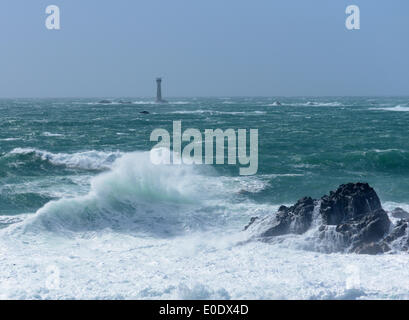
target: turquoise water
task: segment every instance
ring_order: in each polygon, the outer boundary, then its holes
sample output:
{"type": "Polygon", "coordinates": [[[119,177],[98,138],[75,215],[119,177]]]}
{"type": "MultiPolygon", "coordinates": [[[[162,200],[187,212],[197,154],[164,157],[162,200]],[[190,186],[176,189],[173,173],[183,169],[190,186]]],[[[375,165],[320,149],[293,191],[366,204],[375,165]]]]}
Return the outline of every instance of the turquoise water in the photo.
{"type": "MultiPolygon", "coordinates": [[[[132,99],[133,104],[116,104],[104,105],[96,103],[99,99],[68,99],[0,100],[0,214],[7,215],[34,212],[51,200],[87,191],[88,178],[106,170],[109,164],[122,154],[128,152],[150,150],[154,143],[149,141],[150,133],[156,128],[165,128],[172,133],[172,120],[182,120],[182,130],[192,127],[200,129],[255,128],[259,129],[259,165],[258,176],[264,183],[262,188],[248,194],[252,201],[278,204],[295,202],[298,198],[308,195],[319,197],[343,183],[353,181],[365,181],[374,186],[383,201],[409,202],[409,127],[409,98],[383,98],[367,97],[357,98],[332,97],[330,98],[220,98],[174,99],[167,105],[155,105],[148,100],[132,99]],[[90,153],[88,158],[75,159],[76,153],[90,153]],[[275,100],[281,100],[281,106],[274,106],[275,100]],[[143,110],[150,111],[149,115],[139,114],[143,110]]],[[[238,176],[238,167],[218,164],[215,168],[219,176],[238,176]]]]}
{"type": "Polygon", "coordinates": [[[302,235],[287,235],[271,243],[252,241],[252,235],[242,230],[253,216],[271,215],[282,204],[291,204],[303,196],[320,197],[344,182],[368,181],[378,193],[386,210],[399,206],[409,211],[409,142],[407,138],[409,118],[409,98],[342,97],[320,98],[273,98],[178,98],[165,105],[156,105],[148,99],[126,99],[133,103],[99,104],[97,99],[0,100],[0,298],[11,299],[368,299],[408,299],[409,278],[408,255],[402,252],[378,256],[317,252],[314,244],[319,241],[318,224],[302,235]],[[150,133],[157,128],[165,128],[171,133],[174,120],[182,120],[182,129],[259,129],[259,170],[255,176],[239,176],[238,166],[221,165],[207,166],[155,166],[150,162],[149,151],[156,142],[150,142],[150,133]],[[354,288],[349,285],[351,277],[360,281],[354,288]],[[151,114],[141,114],[145,109],[151,114]]]}

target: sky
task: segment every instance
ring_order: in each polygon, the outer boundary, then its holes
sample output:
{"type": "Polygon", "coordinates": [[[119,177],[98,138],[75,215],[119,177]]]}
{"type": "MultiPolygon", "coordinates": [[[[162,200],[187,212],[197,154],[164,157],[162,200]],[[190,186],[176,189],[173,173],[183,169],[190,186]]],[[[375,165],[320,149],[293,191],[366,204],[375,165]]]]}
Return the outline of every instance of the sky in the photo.
{"type": "Polygon", "coordinates": [[[88,0],[0,0],[0,97],[149,97],[155,95],[155,77],[163,76],[163,97],[248,96],[345,96],[394,95],[409,96],[409,0],[214,0],[120,0],[112,1],[88,0]],[[347,16],[345,10],[348,5],[359,5],[361,17],[361,30],[346,30],[345,23],[347,16]],[[56,5],[60,8],[61,30],[48,30],[45,26],[46,14],[45,10],[48,5],[56,5]]]}

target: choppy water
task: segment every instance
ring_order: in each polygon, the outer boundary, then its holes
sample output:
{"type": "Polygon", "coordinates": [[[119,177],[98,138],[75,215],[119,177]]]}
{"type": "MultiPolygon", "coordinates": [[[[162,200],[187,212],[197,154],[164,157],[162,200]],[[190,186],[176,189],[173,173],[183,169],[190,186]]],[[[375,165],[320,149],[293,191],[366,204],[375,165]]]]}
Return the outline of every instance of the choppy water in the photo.
{"type": "Polygon", "coordinates": [[[328,98],[253,98],[173,99],[168,105],[155,105],[149,100],[133,99],[131,104],[99,104],[93,99],[0,100],[0,296],[6,298],[275,298],[409,298],[409,257],[404,254],[371,257],[365,256],[320,253],[300,249],[299,243],[305,236],[287,236],[278,244],[242,243],[249,237],[241,230],[252,216],[270,213],[280,204],[289,204],[304,196],[320,197],[343,182],[368,181],[376,190],[386,208],[397,206],[409,208],[409,128],[409,98],[354,98],[332,97],[328,98]],[[182,120],[182,129],[259,129],[259,170],[256,176],[240,177],[237,166],[152,166],[147,151],[155,144],[148,140],[154,128],[164,128],[172,132],[172,120],[182,120]],[[59,286],[50,286],[50,270],[58,270],[59,286]],[[359,279],[359,285],[350,286],[351,273],[359,279]],[[139,114],[146,109],[150,114],[139,114]]]}

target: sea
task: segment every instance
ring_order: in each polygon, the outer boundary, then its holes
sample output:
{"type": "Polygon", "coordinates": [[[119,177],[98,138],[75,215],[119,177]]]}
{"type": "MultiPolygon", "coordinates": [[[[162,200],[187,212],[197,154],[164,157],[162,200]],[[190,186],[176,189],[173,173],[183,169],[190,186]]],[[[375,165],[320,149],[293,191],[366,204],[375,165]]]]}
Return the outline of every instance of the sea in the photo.
{"type": "Polygon", "coordinates": [[[409,211],[409,97],[255,97],[173,98],[166,104],[156,104],[149,98],[107,98],[25,99],[0,99],[0,298],[5,299],[409,299],[409,255],[400,251],[376,256],[314,251],[315,233],[282,236],[276,241],[267,243],[254,240],[244,228],[252,217],[274,214],[281,204],[290,205],[306,195],[317,199],[346,182],[367,182],[374,188],[386,210],[400,207],[409,211]],[[152,130],[162,128],[172,132],[173,121],[180,121],[184,129],[258,129],[258,170],[255,175],[240,176],[238,164],[189,165],[153,164],[149,152],[156,143],[149,140],[152,130]],[[113,103],[98,103],[102,99],[108,99],[113,103]]]}

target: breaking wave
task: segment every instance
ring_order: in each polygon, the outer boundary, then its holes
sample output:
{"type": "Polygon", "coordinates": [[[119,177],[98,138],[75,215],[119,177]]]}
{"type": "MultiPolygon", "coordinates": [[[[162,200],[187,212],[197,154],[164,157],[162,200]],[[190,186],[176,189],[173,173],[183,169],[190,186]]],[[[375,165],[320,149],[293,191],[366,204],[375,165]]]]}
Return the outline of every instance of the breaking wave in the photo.
{"type": "Polygon", "coordinates": [[[409,152],[404,150],[396,149],[387,149],[383,150],[375,149],[374,150],[351,152],[347,152],[343,154],[335,153],[316,153],[304,158],[302,161],[304,165],[315,166],[319,166],[320,168],[337,169],[348,167],[349,169],[358,171],[363,170],[379,172],[407,172],[409,169],[409,152]]]}
{"type": "Polygon", "coordinates": [[[34,162],[44,162],[56,166],[63,166],[70,168],[88,170],[105,170],[110,168],[114,161],[124,154],[120,152],[112,152],[94,151],[96,150],[75,153],[71,154],[65,153],[54,153],[33,148],[16,148],[3,156],[2,158],[6,159],[10,166],[18,166],[27,165],[34,162]]]}
{"type": "Polygon", "coordinates": [[[331,107],[344,106],[342,103],[338,102],[323,102],[309,101],[305,103],[297,103],[292,105],[305,106],[309,106],[326,107],[331,107]]]}
{"type": "Polygon", "coordinates": [[[409,104],[401,104],[394,107],[375,108],[371,108],[368,110],[378,110],[387,111],[404,112],[409,112],[409,104]]]}
{"type": "Polygon", "coordinates": [[[191,166],[155,165],[150,162],[149,152],[137,152],[124,155],[113,163],[111,170],[92,178],[90,190],[87,195],[51,201],[37,211],[35,215],[24,221],[22,229],[26,232],[33,232],[50,231],[60,235],[78,232],[99,231],[106,229],[122,232],[140,232],[153,236],[165,237],[201,227],[213,219],[212,214],[198,205],[206,192],[206,182],[209,178],[198,173],[195,167],[191,166]]]}
{"type": "Polygon", "coordinates": [[[298,102],[294,102],[296,103],[282,101],[280,102],[277,101],[266,105],[264,106],[270,106],[268,107],[275,106],[295,106],[293,107],[307,106],[312,107],[310,106],[319,107],[339,107],[346,106],[346,105],[340,102],[335,101],[333,102],[324,102],[316,101],[298,102]]]}
{"type": "Polygon", "coordinates": [[[222,111],[208,110],[204,110],[198,109],[200,110],[186,110],[172,111],[171,114],[201,114],[220,115],[244,115],[265,114],[268,112],[264,111],[250,111],[246,112],[242,111],[222,111]]]}

